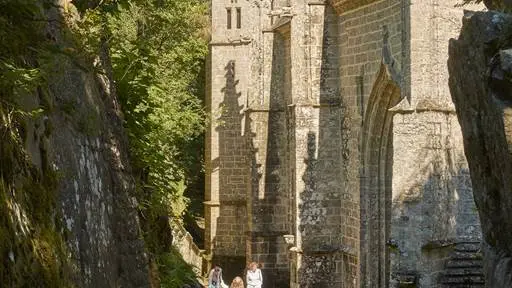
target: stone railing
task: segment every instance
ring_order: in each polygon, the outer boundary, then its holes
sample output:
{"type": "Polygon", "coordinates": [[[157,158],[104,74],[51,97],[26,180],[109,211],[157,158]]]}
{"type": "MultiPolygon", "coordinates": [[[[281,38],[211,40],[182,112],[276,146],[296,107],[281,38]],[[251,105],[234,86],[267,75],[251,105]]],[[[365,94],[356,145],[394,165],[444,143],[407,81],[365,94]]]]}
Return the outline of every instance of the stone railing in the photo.
{"type": "Polygon", "coordinates": [[[193,266],[196,274],[200,278],[203,274],[203,250],[198,248],[189,232],[184,228],[182,224],[175,220],[171,220],[172,233],[173,237],[173,245],[179,252],[187,263],[193,266]]]}

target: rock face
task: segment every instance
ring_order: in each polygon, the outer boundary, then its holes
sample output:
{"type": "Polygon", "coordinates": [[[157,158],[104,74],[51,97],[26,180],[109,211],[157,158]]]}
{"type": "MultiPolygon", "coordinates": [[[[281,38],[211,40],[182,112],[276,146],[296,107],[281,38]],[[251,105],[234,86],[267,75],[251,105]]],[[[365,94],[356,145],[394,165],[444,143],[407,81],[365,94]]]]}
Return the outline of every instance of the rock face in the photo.
{"type": "Polygon", "coordinates": [[[69,234],[68,242],[71,253],[76,260],[77,277],[75,281],[81,283],[81,287],[148,287],[147,261],[134,203],[131,197],[135,188],[128,163],[126,145],[123,133],[121,120],[117,114],[115,92],[109,89],[110,83],[109,79],[86,73],[66,62],[64,73],[57,78],[53,79],[50,85],[54,103],[58,108],[49,119],[53,126],[54,132],[48,138],[48,157],[59,174],[66,175],[60,182],[58,193],[61,210],[64,222],[69,234]],[[72,114],[61,109],[67,105],[74,107],[72,114]]]}
{"type": "Polygon", "coordinates": [[[486,7],[490,10],[508,10],[512,8],[512,1],[510,0],[483,0],[484,3],[486,7]]]}
{"type": "MultiPolygon", "coordinates": [[[[68,62],[62,63],[62,74],[50,79],[49,88],[55,111],[49,118],[54,131],[48,138],[48,158],[58,172],[63,175],[58,190],[61,210],[68,233],[68,245],[75,261],[77,273],[75,281],[81,287],[149,287],[147,261],[133,198],[135,188],[128,159],[128,148],[117,103],[115,90],[110,73],[111,66],[106,46],[103,48],[97,60],[105,73],[101,75],[85,71],[68,62]]],[[[53,32],[57,42],[61,41],[62,33],[57,26],[53,32]]]]}
{"type": "Polygon", "coordinates": [[[484,254],[484,264],[488,287],[512,287],[512,153],[512,84],[510,76],[512,75],[512,51],[509,39],[512,23],[512,16],[495,12],[481,12],[467,15],[464,19],[463,28],[458,39],[450,42],[448,67],[450,74],[450,89],[462,129],[466,156],[469,164],[475,200],[479,211],[484,238],[483,250],[484,254]]]}
{"type": "MultiPolygon", "coordinates": [[[[96,58],[96,67],[102,69],[103,73],[94,72],[91,61],[52,54],[52,70],[48,73],[46,81],[32,94],[17,100],[22,108],[28,110],[45,107],[44,116],[28,120],[20,124],[23,143],[19,149],[24,150],[28,162],[34,174],[41,178],[48,178],[49,171],[56,175],[51,194],[55,196],[55,205],[40,213],[45,217],[25,217],[32,213],[30,205],[25,205],[13,196],[29,194],[27,198],[34,199],[34,206],[43,206],[42,189],[27,190],[21,185],[14,185],[8,199],[1,199],[2,203],[14,203],[16,209],[15,214],[2,205],[3,213],[9,215],[14,227],[9,239],[14,239],[13,243],[19,243],[24,238],[31,238],[32,246],[38,248],[44,244],[42,251],[53,251],[54,242],[33,240],[43,226],[41,218],[54,222],[55,229],[46,228],[51,237],[66,240],[65,256],[48,253],[48,259],[40,259],[42,269],[48,269],[48,264],[58,257],[62,267],[51,280],[51,284],[39,282],[32,262],[38,264],[38,254],[30,249],[21,249],[15,245],[8,247],[10,262],[4,261],[7,271],[20,271],[21,276],[0,274],[0,283],[9,287],[70,287],[57,281],[61,278],[69,280],[77,287],[149,287],[148,261],[139,227],[136,204],[132,199],[135,187],[127,157],[127,146],[111,74],[111,67],[107,47],[103,46],[100,54],[96,58]],[[33,277],[32,283],[23,278],[33,277]],[[21,224],[29,228],[18,229],[21,224]],[[11,215],[22,215],[16,218],[11,215]]],[[[46,11],[49,20],[44,32],[47,41],[56,47],[73,47],[60,9],[51,8],[46,11]]],[[[26,175],[11,169],[15,184],[27,182],[26,175]]],[[[23,162],[19,159],[8,159],[19,166],[23,162]]],[[[34,57],[33,61],[43,61],[34,57]]]]}

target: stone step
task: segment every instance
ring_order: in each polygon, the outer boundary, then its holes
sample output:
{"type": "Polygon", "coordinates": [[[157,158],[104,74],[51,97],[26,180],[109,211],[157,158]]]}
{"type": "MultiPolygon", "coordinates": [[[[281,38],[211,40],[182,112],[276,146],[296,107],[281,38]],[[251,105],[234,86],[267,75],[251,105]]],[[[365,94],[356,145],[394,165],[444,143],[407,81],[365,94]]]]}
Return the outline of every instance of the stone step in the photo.
{"type": "Polygon", "coordinates": [[[478,242],[463,242],[461,243],[457,243],[454,249],[455,251],[464,252],[479,252],[481,248],[481,244],[478,242]]]}
{"type": "Polygon", "coordinates": [[[463,251],[453,251],[451,255],[451,259],[458,260],[482,260],[483,258],[482,254],[480,253],[471,252],[463,251]]]}
{"type": "Polygon", "coordinates": [[[450,256],[450,260],[446,263],[445,270],[442,274],[440,279],[443,287],[449,288],[447,287],[485,288],[485,279],[483,273],[483,265],[482,261],[483,259],[480,247],[480,243],[476,242],[465,242],[461,243],[457,243],[453,251],[450,256]]]}
{"type": "Polygon", "coordinates": [[[446,267],[447,269],[456,268],[477,268],[482,269],[483,265],[482,260],[466,259],[451,259],[447,262],[446,267]]]}
{"type": "Polygon", "coordinates": [[[454,283],[450,284],[443,284],[442,287],[445,288],[485,288],[485,284],[483,283],[473,283],[469,284],[463,283],[454,283]]]}
{"type": "Polygon", "coordinates": [[[473,276],[483,276],[482,269],[478,268],[452,268],[447,270],[442,273],[443,277],[454,277],[473,276]]]}
{"type": "Polygon", "coordinates": [[[457,277],[453,277],[443,278],[441,282],[444,284],[485,284],[485,279],[483,275],[479,276],[471,276],[457,277]]]}

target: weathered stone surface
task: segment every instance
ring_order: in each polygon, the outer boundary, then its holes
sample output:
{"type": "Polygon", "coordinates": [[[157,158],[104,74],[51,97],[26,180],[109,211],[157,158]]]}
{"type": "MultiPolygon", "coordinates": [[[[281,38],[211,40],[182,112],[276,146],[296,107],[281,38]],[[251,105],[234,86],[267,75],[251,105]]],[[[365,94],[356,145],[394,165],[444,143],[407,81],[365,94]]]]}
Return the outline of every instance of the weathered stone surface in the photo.
{"type": "Polygon", "coordinates": [[[330,3],[336,10],[339,14],[358,8],[365,5],[368,5],[374,2],[376,2],[379,0],[328,0],[330,3]]]}
{"type": "MultiPolygon", "coordinates": [[[[1,234],[5,237],[13,219],[12,247],[2,236],[2,255],[5,260],[0,275],[0,287],[149,287],[148,261],[139,227],[136,203],[132,198],[135,190],[128,159],[127,142],[124,132],[113,79],[110,60],[106,43],[101,47],[94,66],[84,52],[76,44],[73,33],[67,25],[74,19],[64,10],[72,0],[38,1],[29,1],[39,6],[43,15],[30,15],[31,6],[19,5],[28,11],[19,21],[30,21],[26,27],[34,26],[31,37],[45,39],[43,53],[31,53],[20,59],[35,66],[47,66],[34,92],[15,97],[21,112],[45,107],[41,117],[27,117],[26,121],[19,121],[18,133],[23,141],[15,142],[18,153],[4,153],[4,146],[0,145],[1,161],[13,164],[7,168],[10,176],[4,183],[4,166],[2,165],[1,189],[12,187],[7,200],[2,190],[1,234]],[[65,56],[59,49],[74,51],[65,56]],[[96,68],[101,69],[103,73],[97,73],[96,68]],[[5,247],[9,250],[4,255],[5,247]]],[[[5,130],[14,134],[15,129],[7,130],[4,117],[1,122],[2,145],[16,138],[5,137],[5,130]]],[[[6,91],[1,91],[2,103],[6,91]]],[[[21,33],[17,37],[28,37],[21,33]]]]}
{"type": "Polygon", "coordinates": [[[465,18],[463,27],[458,39],[450,41],[449,59],[448,64],[450,75],[450,88],[464,136],[464,146],[470,169],[475,199],[480,216],[485,242],[483,246],[485,273],[488,287],[512,287],[512,172],[512,116],[511,87],[510,50],[505,50],[511,47],[509,40],[512,16],[495,12],[479,12],[474,14],[469,13],[465,18]]]}
{"type": "MultiPolygon", "coordinates": [[[[60,58],[59,71],[49,79],[49,100],[53,108],[46,122],[52,129],[47,138],[46,149],[38,151],[47,153],[47,160],[59,175],[58,198],[64,225],[67,232],[67,240],[74,269],[74,282],[79,287],[149,287],[148,261],[140,232],[135,202],[133,195],[135,187],[128,159],[128,146],[122,123],[115,87],[112,80],[111,65],[107,47],[103,46],[97,60],[105,73],[101,75],[86,71],[64,58],[60,58]]],[[[48,32],[58,45],[64,45],[66,41],[66,27],[62,25],[61,11],[53,8],[49,13],[50,18],[57,21],[49,22],[48,32]]],[[[31,155],[35,158],[45,155],[31,155]]]]}
{"type": "Polygon", "coordinates": [[[463,11],[453,6],[458,0],[440,1],[363,0],[359,1],[260,1],[258,6],[238,1],[243,11],[242,29],[226,28],[226,16],[236,2],[212,1],[212,27],[209,109],[214,113],[221,107],[229,107],[221,125],[214,122],[209,130],[207,154],[207,188],[209,225],[207,229],[208,247],[215,254],[235,258],[244,252],[246,261],[256,260],[262,264],[264,274],[275,287],[289,287],[284,276],[289,271],[290,287],[390,287],[413,284],[419,287],[440,287],[439,278],[451,256],[446,245],[430,245],[434,243],[479,242],[481,234],[472,196],[471,183],[462,147],[461,133],[449,94],[446,64],[449,37],[455,36],[460,26],[458,22],[445,19],[458,19],[463,11]],[[226,179],[239,175],[242,169],[247,178],[236,178],[246,185],[234,187],[226,179]],[[231,76],[227,65],[231,61],[236,62],[236,72],[231,76]],[[234,85],[237,93],[226,93],[226,88],[234,85]],[[239,207],[233,208],[231,198],[238,198],[239,207]],[[228,227],[226,219],[236,219],[236,224],[228,227]],[[292,235],[291,240],[285,244],[283,234],[292,235]],[[239,249],[242,240],[246,242],[245,252],[239,249]],[[239,237],[238,229],[245,229],[245,237],[239,237]],[[238,35],[251,42],[236,41],[238,35]],[[248,155],[244,163],[240,155],[248,155]]]}
{"type": "Polygon", "coordinates": [[[512,1],[510,0],[483,0],[484,3],[487,8],[491,10],[499,10],[503,11],[506,10],[510,10],[512,7],[512,1]]]}

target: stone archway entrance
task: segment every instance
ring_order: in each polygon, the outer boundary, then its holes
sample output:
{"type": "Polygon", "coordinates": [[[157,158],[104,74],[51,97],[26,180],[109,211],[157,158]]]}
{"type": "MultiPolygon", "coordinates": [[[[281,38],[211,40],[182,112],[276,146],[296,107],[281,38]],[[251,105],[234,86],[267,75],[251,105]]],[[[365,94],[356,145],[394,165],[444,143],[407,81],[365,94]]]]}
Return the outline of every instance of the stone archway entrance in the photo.
{"type": "Polygon", "coordinates": [[[360,170],[361,176],[361,252],[361,275],[362,287],[389,287],[390,261],[389,252],[386,243],[389,238],[390,232],[392,193],[391,185],[393,158],[393,138],[392,123],[393,113],[389,110],[400,101],[400,87],[392,80],[386,65],[382,64],[369,98],[363,121],[360,170]]]}

